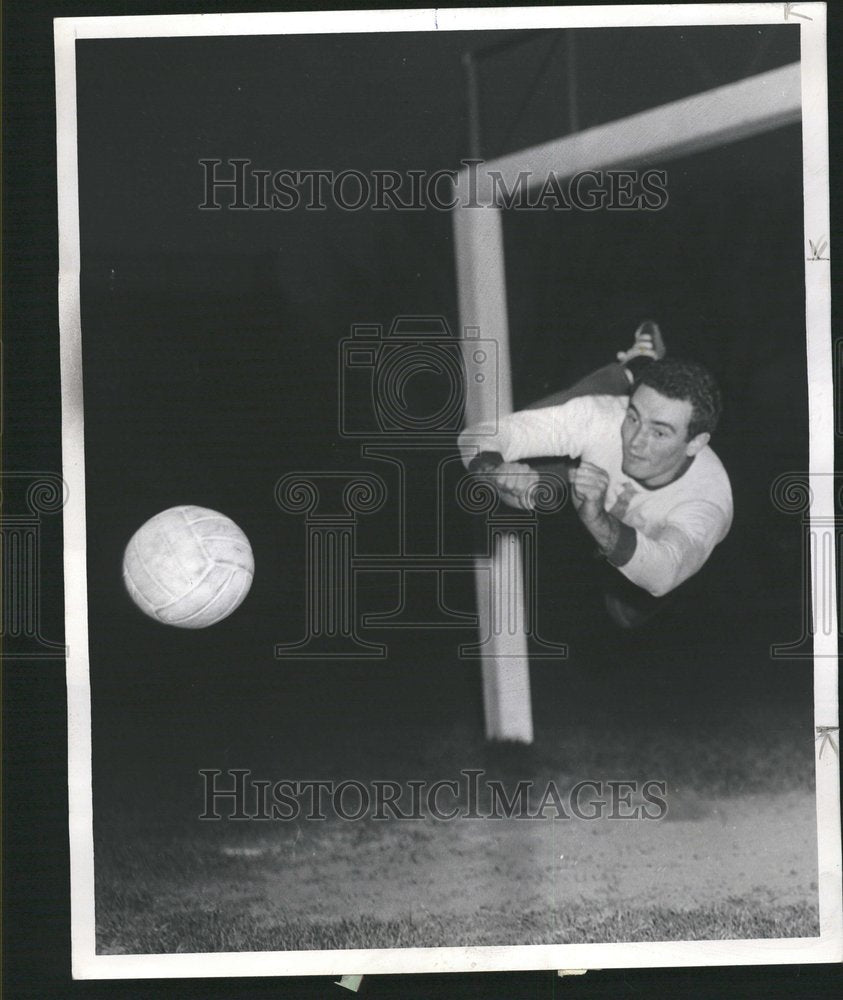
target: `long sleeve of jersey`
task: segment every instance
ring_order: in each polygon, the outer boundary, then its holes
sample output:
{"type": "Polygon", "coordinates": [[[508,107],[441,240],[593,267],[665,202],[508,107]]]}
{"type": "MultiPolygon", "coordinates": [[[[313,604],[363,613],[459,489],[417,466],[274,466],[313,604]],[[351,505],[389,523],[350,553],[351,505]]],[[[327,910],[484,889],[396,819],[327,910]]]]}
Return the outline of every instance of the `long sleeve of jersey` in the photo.
{"type": "Polygon", "coordinates": [[[632,558],[618,569],[624,576],[656,597],[663,596],[692,576],[704,565],[714,548],[727,534],[731,519],[718,504],[704,500],[679,503],[670,513],[665,523],[652,529],[638,529],[636,546],[632,558]]]}
{"type": "Polygon", "coordinates": [[[602,397],[577,397],[559,406],[517,412],[499,419],[497,426],[487,423],[468,428],[460,435],[458,443],[466,466],[478,452],[498,452],[506,462],[532,458],[559,456],[579,457],[598,413],[602,397]]]}

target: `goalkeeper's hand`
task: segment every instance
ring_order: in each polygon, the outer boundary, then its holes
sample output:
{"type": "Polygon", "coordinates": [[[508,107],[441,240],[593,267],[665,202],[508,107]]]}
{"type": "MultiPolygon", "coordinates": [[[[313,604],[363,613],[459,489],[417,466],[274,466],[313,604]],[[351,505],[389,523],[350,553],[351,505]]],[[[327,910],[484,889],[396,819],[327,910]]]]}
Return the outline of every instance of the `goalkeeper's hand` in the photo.
{"type": "Polygon", "coordinates": [[[525,463],[511,462],[505,462],[486,473],[495,486],[502,500],[512,507],[523,509],[532,509],[533,505],[530,499],[530,491],[539,480],[538,472],[525,463]]]}

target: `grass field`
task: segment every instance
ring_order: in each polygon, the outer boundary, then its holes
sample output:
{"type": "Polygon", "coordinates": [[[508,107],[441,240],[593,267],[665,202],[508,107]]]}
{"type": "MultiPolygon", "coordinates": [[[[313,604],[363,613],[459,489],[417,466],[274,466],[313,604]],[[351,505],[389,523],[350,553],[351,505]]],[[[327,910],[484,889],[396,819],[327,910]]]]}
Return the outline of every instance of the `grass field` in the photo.
{"type": "MultiPolygon", "coordinates": [[[[147,920],[134,908],[130,931],[117,925],[101,929],[100,954],[130,954],[362,949],[417,947],[496,946],[506,943],[540,945],[555,944],[725,940],[818,936],[817,909],[807,904],[774,906],[763,912],[736,897],[717,906],[680,910],[650,907],[599,913],[578,904],[555,912],[540,910],[514,914],[505,923],[499,914],[479,913],[469,930],[461,918],[424,914],[386,920],[375,916],[322,921],[261,917],[240,913],[232,917],[218,910],[194,912],[174,910],[147,920]]],[[[115,921],[126,911],[117,908],[109,912],[115,921]]]]}
{"type": "MultiPolygon", "coordinates": [[[[222,848],[215,837],[134,842],[101,863],[97,900],[99,950],[104,953],[136,953],[410,947],[727,939],[814,936],[820,932],[809,863],[800,865],[800,845],[791,842],[786,850],[772,844],[782,829],[759,831],[756,823],[740,810],[740,822],[729,827],[719,819],[706,824],[706,847],[675,825],[656,857],[646,844],[611,855],[611,837],[602,829],[603,850],[588,850],[591,831],[561,838],[571,862],[557,867],[554,887],[548,888],[553,865],[532,838],[529,857],[510,854],[508,869],[502,863],[521,831],[495,830],[497,853],[492,852],[487,832],[471,825],[454,851],[453,839],[430,825],[397,836],[366,823],[352,833],[335,825],[296,840],[294,832],[273,830],[236,847],[229,832],[222,848]],[[728,857],[742,837],[748,849],[728,857]],[[752,865],[754,852],[767,854],[765,863],[752,865]],[[523,869],[535,865],[535,878],[525,877],[523,869]],[[351,841],[364,838],[369,842],[362,849],[351,841]]],[[[792,810],[811,804],[806,797],[783,798],[792,810]]],[[[756,820],[765,821],[772,810],[760,813],[753,802],[756,820]]],[[[687,827],[707,822],[693,819],[680,824],[687,827]]]]}
{"type": "Polygon", "coordinates": [[[690,940],[814,936],[818,934],[811,705],[791,666],[760,674],[726,663],[703,670],[686,649],[683,666],[693,678],[676,698],[676,652],[629,654],[622,674],[607,660],[592,660],[589,672],[549,664],[532,672],[537,738],[532,747],[487,744],[474,716],[362,726],[330,724],[331,738],[305,720],[272,726],[258,714],[246,740],[225,733],[176,731],[134,762],[134,772],[98,782],[95,814],[98,948],[103,954],[690,940]],[[198,767],[248,767],[264,778],[436,780],[456,777],[461,768],[478,768],[509,787],[519,780],[554,781],[563,792],[580,779],[661,779],[667,783],[668,814],[659,821],[474,819],[448,822],[391,820],[197,821],[203,806],[198,767]]]}

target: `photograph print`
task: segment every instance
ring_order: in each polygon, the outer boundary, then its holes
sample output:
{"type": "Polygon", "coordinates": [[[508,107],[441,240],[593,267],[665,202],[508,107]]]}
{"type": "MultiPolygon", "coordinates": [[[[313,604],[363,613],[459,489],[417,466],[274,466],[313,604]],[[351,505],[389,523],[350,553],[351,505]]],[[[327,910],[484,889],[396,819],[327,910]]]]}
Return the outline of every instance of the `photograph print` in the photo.
{"type": "Polygon", "coordinates": [[[822,962],[841,958],[834,502],[824,5],[793,4],[449,10],[57,19],[56,23],[64,506],[73,972],[77,978],[329,974],[822,962]]]}

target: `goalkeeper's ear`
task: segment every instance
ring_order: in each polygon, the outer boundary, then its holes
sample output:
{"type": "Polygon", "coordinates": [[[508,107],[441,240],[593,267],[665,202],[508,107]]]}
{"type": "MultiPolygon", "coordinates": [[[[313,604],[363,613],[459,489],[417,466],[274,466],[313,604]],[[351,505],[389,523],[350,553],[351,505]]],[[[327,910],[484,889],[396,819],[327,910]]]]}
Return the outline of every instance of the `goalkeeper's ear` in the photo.
{"type": "Polygon", "coordinates": [[[687,442],[685,451],[686,457],[694,457],[708,444],[711,436],[709,432],[701,432],[687,442]]]}

